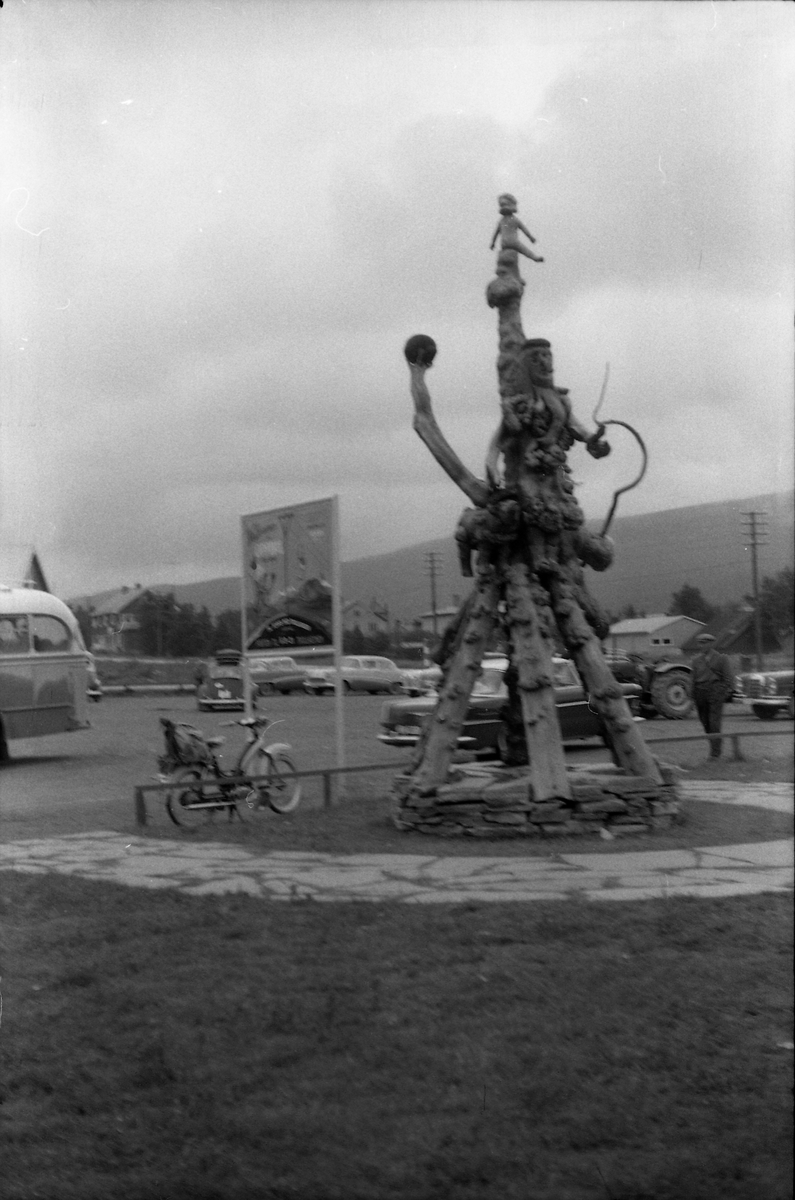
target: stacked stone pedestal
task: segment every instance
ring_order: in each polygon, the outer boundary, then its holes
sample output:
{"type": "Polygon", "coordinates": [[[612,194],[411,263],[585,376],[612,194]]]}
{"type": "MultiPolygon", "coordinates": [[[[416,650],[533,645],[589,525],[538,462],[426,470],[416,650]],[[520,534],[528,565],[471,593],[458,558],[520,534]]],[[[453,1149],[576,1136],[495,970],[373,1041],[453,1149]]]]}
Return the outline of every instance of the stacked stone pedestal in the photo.
{"type": "Polygon", "coordinates": [[[682,820],[673,768],[659,763],[662,785],[651,778],[627,774],[618,767],[568,769],[572,797],[536,800],[527,768],[475,763],[452,767],[447,782],[435,788],[431,794],[419,794],[410,775],[398,775],[393,784],[393,821],[400,831],[481,838],[560,837],[607,833],[614,837],[654,833],[682,820]]]}

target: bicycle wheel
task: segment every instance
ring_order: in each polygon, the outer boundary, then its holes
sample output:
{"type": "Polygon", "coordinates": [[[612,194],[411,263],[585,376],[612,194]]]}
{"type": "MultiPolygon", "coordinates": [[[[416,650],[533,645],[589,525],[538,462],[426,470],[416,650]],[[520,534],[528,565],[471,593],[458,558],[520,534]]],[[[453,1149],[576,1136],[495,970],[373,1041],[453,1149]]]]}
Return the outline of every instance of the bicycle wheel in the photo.
{"type": "Polygon", "coordinates": [[[277,752],[269,759],[269,771],[270,777],[267,790],[267,802],[273,811],[281,814],[293,811],[299,804],[301,797],[301,781],[290,777],[296,770],[295,765],[290,757],[284,752],[277,752]]]}
{"type": "Polygon", "coordinates": [[[183,768],[174,774],[175,791],[166,792],[166,805],[169,815],[174,823],[185,828],[196,828],[210,823],[219,810],[217,806],[208,803],[205,793],[191,788],[179,787],[184,783],[201,781],[211,777],[201,766],[183,768]]]}
{"type": "Polygon", "coordinates": [[[288,777],[296,769],[291,758],[281,751],[270,754],[261,749],[245,762],[244,770],[247,775],[256,776],[265,776],[261,783],[253,785],[248,795],[241,798],[240,813],[242,819],[250,819],[267,807],[275,812],[284,813],[293,811],[300,802],[301,794],[300,781],[288,777]],[[260,799],[260,809],[255,806],[251,794],[255,787],[260,799]]]}

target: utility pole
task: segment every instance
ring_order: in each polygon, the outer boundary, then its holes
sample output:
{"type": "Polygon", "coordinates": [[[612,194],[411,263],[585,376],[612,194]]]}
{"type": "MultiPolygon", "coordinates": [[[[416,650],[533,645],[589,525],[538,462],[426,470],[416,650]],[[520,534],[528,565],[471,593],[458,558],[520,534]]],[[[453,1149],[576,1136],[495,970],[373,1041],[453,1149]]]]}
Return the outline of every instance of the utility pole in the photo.
{"type": "Polygon", "coordinates": [[[763,539],[767,534],[766,511],[751,511],[742,514],[744,519],[745,531],[751,551],[756,659],[756,670],[764,670],[758,565],[758,548],[769,543],[763,539]]]}
{"type": "Polygon", "coordinates": [[[441,557],[440,552],[434,551],[430,551],[425,553],[426,573],[430,578],[432,627],[434,642],[435,644],[438,639],[437,604],[436,581],[437,572],[441,557]]]}

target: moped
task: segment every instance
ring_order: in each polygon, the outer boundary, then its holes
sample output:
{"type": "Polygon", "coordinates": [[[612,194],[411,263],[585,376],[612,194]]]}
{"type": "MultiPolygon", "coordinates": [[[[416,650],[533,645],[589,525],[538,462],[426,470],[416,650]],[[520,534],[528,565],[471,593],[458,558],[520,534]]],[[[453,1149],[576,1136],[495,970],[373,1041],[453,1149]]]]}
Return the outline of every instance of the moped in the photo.
{"type": "Polygon", "coordinates": [[[218,749],[226,741],[223,736],[206,736],[194,726],[161,718],[167,753],[158,759],[160,783],[174,783],[174,789],[166,792],[166,808],[174,823],[183,827],[196,827],[213,821],[215,816],[226,811],[231,819],[236,814],[241,821],[256,819],[269,809],[281,814],[293,811],[301,800],[301,783],[295,776],[295,765],[289,754],[291,747],[285,743],[265,744],[265,731],[276,723],[266,716],[253,715],[228,724],[239,724],[249,734],[232,770],[223,769],[219,760],[218,749]],[[240,780],[241,776],[252,777],[250,782],[240,780]]]}

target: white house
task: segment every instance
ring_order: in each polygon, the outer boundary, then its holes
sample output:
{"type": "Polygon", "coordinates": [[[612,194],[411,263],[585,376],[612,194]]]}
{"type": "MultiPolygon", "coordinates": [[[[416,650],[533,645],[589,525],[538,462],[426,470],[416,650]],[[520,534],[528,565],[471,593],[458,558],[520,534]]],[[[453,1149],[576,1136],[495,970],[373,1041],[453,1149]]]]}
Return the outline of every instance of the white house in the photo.
{"type": "Polygon", "coordinates": [[[146,591],[139,584],[134,587],[123,587],[107,596],[91,609],[92,650],[108,653],[141,653],[140,622],[135,611],[146,591]]]}
{"type": "Polygon", "coordinates": [[[371,637],[378,634],[389,632],[389,616],[388,609],[373,599],[368,604],[358,600],[347,601],[343,603],[343,627],[345,631],[352,631],[357,628],[366,636],[371,637]]]}
{"type": "Polygon", "coordinates": [[[439,636],[443,635],[447,628],[457,615],[459,611],[459,606],[450,606],[436,609],[435,613],[431,612],[421,613],[418,619],[423,632],[427,634],[435,633],[439,636]]]}
{"type": "Polygon", "coordinates": [[[653,650],[659,650],[664,647],[680,648],[704,628],[704,623],[688,617],[654,614],[646,617],[626,619],[618,622],[611,626],[605,644],[608,652],[617,654],[638,653],[653,650]]]}

